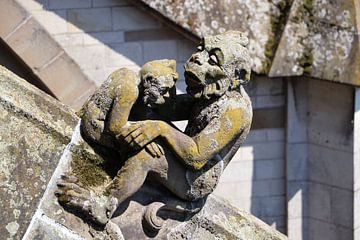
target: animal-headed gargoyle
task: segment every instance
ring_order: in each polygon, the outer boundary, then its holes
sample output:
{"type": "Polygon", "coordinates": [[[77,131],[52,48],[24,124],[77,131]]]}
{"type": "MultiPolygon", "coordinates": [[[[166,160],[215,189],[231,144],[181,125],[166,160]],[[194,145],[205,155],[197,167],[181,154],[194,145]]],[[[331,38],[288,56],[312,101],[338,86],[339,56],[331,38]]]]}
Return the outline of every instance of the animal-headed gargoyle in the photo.
{"type": "MultiPolygon", "coordinates": [[[[206,198],[215,188],[223,171],[249,132],[252,119],[251,102],[242,85],[250,81],[250,58],[247,48],[248,40],[241,32],[229,31],[219,35],[204,37],[198,47],[185,64],[185,77],[187,94],[175,95],[175,83],[178,77],[175,68],[175,60],[157,60],[145,64],[138,74],[127,69],[116,70],[85,104],[81,113],[81,128],[84,138],[91,143],[116,152],[118,159],[124,163],[112,180],[101,192],[94,192],[82,186],[77,180],[76,176],[64,176],[58,183],[56,194],[60,203],[71,208],[76,208],[96,223],[103,226],[110,220],[117,207],[141,188],[149,174],[152,180],[168,189],[178,201],[177,207],[183,203],[183,209],[195,212],[202,208],[191,209],[192,203],[204,202],[206,198]],[[189,120],[184,132],[177,129],[170,121],[175,120],[189,120]]],[[[154,223],[157,219],[149,219],[154,223]]]]}

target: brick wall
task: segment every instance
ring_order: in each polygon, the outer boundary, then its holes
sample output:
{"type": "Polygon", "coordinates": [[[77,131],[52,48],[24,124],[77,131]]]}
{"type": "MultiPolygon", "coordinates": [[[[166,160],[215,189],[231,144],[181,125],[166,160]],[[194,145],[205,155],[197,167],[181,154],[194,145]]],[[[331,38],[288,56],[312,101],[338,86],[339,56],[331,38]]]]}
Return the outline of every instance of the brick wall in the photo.
{"type": "Polygon", "coordinates": [[[287,145],[287,177],[288,211],[288,234],[290,239],[353,239],[353,190],[354,172],[353,149],[353,88],[349,86],[311,79],[303,78],[289,80],[287,112],[288,116],[287,145]]]}
{"type": "MultiPolygon", "coordinates": [[[[195,48],[195,43],[191,42],[150,16],[123,0],[19,0],[24,7],[28,9],[92,80],[98,85],[114,70],[121,67],[136,69],[147,61],[155,59],[170,58],[176,59],[178,63],[177,69],[182,78],[177,84],[180,92],[184,92],[185,86],[182,66],[195,48]]],[[[285,212],[286,206],[285,198],[284,161],[284,139],[283,116],[284,100],[283,83],[281,79],[271,79],[254,75],[252,81],[247,87],[255,112],[253,127],[245,144],[240,149],[226,170],[217,189],[216,194],[223,196],[239,207],[250,212],[284,232],[286,228],[285,212]]]]}
{"type": "MultiPolygon", "coordinates": [[[[60,0],[18,0],[22,5],[34,15],[34,16],[75,61],[79,64],[81,68],[90,78],[94,82],[98,85],[113,71],[121,67],[128,67],[136,70],[146,62],[150,60],[166,58],[178,60],[178,70],[182,76],[182,65],[189,56],[194,46],[194,44],[177,33],[162,24],[151,16],[133,6],[126,1],[122,0],[80,0],[74,1],[68,0],[64,1],[60,0]]],[[[184,83],[180,81],[179,86],[184,86],[184,83]]]]}

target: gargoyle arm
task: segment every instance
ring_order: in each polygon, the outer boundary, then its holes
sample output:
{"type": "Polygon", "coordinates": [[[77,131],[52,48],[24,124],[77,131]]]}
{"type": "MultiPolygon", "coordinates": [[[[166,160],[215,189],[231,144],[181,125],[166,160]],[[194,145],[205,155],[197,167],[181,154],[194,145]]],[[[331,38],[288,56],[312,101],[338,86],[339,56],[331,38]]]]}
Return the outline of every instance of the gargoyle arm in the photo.
{"type": "Polygon", "coordinates": [[[113,91],[113,103],[109,119],[109,129],[112,134],[116,136],[121,133],[121,129],[125,126],[129,118],[132,107],[136,101],[138,97],[139,93],[138,87],[134,81],[124,81],[124,83],[116,87],[113,91]]]}
{"type": "Polygon", "coordinates": [[[172,128],[165,123],[160,125],[164,125],[160,135],[164,138],[171,148],[188,167],[194,170],[199,170],[229,143],[240,134],[245,127],[243,123],[248,122],[241,119],[245,116],[241,108],[229,109],[217,120],[216,126],[210,124],[198,134],[192,138],[172,128]]]}
{"type": "Polygon", "coordinates": [[[172,150],[187,167],[194,170],[199,170],[211,159],[225,147],[229,143],[240,134],[247,127],[248,119],[243,119],[246,115],[241,108],[230,108],[219,117],[216,119],[198,134],[193,137],[190,137],[162,121],[150,120],[142,121],[135,124],[123,131],[122,135],[127,142],[134,148],[141,148],[153,140],[158,137],[162,137],[167,143],[172,150]]]}

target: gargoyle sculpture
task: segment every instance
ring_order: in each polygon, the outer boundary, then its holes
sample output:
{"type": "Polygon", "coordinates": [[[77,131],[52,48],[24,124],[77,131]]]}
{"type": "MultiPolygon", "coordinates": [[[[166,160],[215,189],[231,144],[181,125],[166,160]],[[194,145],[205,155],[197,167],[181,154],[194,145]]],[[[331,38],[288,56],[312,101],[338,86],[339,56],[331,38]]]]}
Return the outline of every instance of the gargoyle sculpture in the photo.
{"type": "Polygon", "coordinates": [[[219,35],[205,37],[185,64],[185,76],[187,94],[175,96],[174,87],[177,77],[174,60],[162,60],[150,62],[144,65],[139,76],[130,70],[122,69],[114,72],[84,106],[82,113],[82,131],[85,139],[117,152],[120,160],[125,162],[107,187],[100,193],[95,193],[81,186],[77,181],[76,176],[67,176],[60,180],[56,194],[60,203],[79,209],[99,225],[105,225],[111,218],[116,208],[140,189],[148,175],[152,175],[151,179],[169,190],[179,202],[190,203],[205,199],[215,188],[224,169],[229,163],[249,132],[252,119],[251,102],[242,85],[250,81],[250,57],[246,47],[248,40],[241,32],[229,31],[219,35]],[[184,120],[189,120],[184,132],[179,131],[169,120],[184,120]]]}

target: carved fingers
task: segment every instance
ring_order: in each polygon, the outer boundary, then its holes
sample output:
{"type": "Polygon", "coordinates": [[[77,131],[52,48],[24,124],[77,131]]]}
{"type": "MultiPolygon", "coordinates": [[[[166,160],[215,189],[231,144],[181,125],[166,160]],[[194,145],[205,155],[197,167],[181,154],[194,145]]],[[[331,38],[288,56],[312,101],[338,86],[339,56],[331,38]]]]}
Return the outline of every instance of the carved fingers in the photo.
{"type": "Polygon", "coordinates": [[[121,136],[130,146],[132,148],[136,150],[140,150],[146,146],[147,150],[154,156],[159,156],[163,154],[163,150],[156,144],[149,144],[160,135],[159,121],[151,121],[147,120],[149,121],[144,121],[135,123],[121,131],[121,136]]]}
{"type": "Polygon", "coordinates": [[[164,151],[162,147],[156,143],[154,142],[152,142],[147,145],[146,144],[146,148],[150,154],[154,157],[159,157],[163,155],[164,155],[164,151]]]}
{"type": "Polygon", "coordinates": [[[90,194],[89,190],[88,190],[77,183],[77,178],[72,176],[66,176],[64,175],[60,177],[62,178],[57,182],[58,189],[54,192],[60,202],[66,203],[73,206],[78,207],[82,207],[84,201],[88,200],[90,194]]]}

